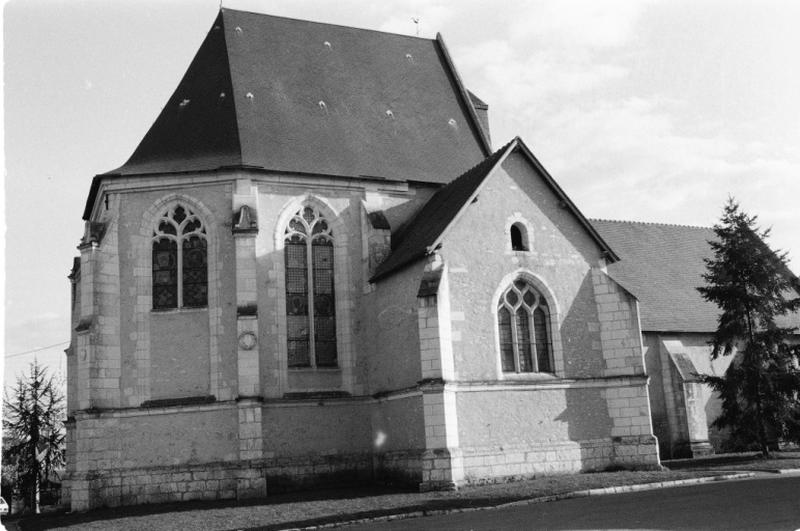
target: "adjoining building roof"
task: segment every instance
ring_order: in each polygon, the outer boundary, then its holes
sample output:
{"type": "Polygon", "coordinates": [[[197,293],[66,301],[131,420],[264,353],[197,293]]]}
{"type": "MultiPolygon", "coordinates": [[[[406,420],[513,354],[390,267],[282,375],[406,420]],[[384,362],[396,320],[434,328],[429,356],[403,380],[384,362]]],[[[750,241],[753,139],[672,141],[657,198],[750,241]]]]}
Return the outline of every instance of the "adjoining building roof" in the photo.
{"type": "Polygon", "coordinates": [[[440,38],[433,40],[233,10],[223,8],[177,89],[127,163],[107,174],[127,175],[215,169],[232,165],[278,171],[442,183],[480,161],[490,152],[466,92],[459,81],[440,38]]]}
{"type": "MultiPolygon", "coordinates": [[[[705,260],[714,257],[709,242],[717,238],[712,228],[624,221],[590,220],[602,237],[620,254],[621,260],[608,266],[608,274],[639,299],[642,330],[656,332],[712,332],[716,330],[719,310],[716,305],[703,299],[696,288],[705,285],[702,275],[706,272],[705,260]]],[[[793,314],[777,319],[779,326],[795,327],[800,324],[800,314],[793,314]]],[[[787,267],[784,272],[800,288],[796,277],[787,267]]]]}
{"type": "Polygon", "coordinates": [[[525,145],[521,138],[517,137],[494,153],[436,192],[415,217],[397,237],[398,241],[393,244],[393,251],[385,261],[379,265],[370,281],[376,281],[408,265],[434,251],[441,241],[447,230],[470,202],[488,176],[512,151],[519,150],[530,161],[547,184],[590,234],[611,261],[618,260],[617,256],[612,249],[577,208],[525,145]]]}
{"type": "Polygon", "coordinates": [[[703,259],[713,257],[708,241],[716,237],[711,228],[622,221],[590,220],[593,226],[619,255],[621,260],[608,266],[608,274],[639,299],[642,331],[711,332],[717,329],[718,308],[712,303],[705,301],[696,288],[705,284],[701,276],[706,271],[703,259]]]}

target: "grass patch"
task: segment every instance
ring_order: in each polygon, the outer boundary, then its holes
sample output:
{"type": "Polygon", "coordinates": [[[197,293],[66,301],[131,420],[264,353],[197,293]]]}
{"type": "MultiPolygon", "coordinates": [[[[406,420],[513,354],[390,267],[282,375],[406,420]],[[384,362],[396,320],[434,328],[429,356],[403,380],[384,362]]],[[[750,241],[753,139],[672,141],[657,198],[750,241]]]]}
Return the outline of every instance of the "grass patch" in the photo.
{"type": "Polygon", "coordinates": [[[675,471],[682,470],[686,471],[691,470],[701,471],[708,470],[731,471],[751,471],[780,470],[800,468],[800,451],[785,451],[783,452],[772,452],[771,457],[766,459],[759,453],[752,452],[733,454],[723,454],[694,459],[684,459],[665,461],[662,464],[669,469],[675,471]]]}

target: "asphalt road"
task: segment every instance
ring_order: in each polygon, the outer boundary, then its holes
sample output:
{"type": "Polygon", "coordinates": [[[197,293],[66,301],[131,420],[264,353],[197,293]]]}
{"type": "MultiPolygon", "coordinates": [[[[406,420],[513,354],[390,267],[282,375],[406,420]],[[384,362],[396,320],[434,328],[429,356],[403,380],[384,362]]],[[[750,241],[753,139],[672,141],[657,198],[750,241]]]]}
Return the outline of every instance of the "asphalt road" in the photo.
{"type": "Polygon", "coordinates": [[[573,499],[494,510],[485,510],[354,526],[346,529],[393,530],[476,530],[527,530],[544,529],[571,530],[608,529],[656,529],[671,530],[694,529],[755,530],[800,530],[800,476],[781,476],[724,482],[640,492],[573,499]]]}

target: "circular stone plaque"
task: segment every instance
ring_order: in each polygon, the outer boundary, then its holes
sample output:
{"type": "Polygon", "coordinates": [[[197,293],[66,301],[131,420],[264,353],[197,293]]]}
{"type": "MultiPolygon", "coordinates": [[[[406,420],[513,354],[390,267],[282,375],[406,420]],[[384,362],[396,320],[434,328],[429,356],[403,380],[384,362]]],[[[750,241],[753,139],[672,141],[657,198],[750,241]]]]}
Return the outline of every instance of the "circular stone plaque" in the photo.
{"type": "Polygon", "coordinates": [[[256,335],[252,332],[247,331],[241,334],[238,339],[239,347],[244,350],[252,350],[256,346],[257,340],[256,335]]]}

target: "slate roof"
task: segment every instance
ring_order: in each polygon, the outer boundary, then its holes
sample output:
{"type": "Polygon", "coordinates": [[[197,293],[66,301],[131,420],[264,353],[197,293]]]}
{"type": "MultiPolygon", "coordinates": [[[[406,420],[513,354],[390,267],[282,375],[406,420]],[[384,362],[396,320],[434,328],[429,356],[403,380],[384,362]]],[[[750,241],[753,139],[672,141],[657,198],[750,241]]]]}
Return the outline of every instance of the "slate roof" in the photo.
{"type": "Polygon", "coordinates": [[[704,259],[713,256],[708,241],[716,236],[711,228],[620,221],[590,220],[594,227],[621,257],[620,261],[608,267],[608,274],[639,299],[642,331],[665,331],[710,332],[716,330],[718,311],[716,305],[703,300],[696,288],[705,284],[701,276],[705,271],[704,259]]]}
{"type": "Polygon", "coordinates": [[[450,62],[441,37],[434,40],[226,9],[221,11],[172,97],[129,160],[110,174],[135,174],[206,170],[229,166],[241,166],[278,171],[443,183],[480,161],[490,152],[468,96],[450,62]]]}
{"type": "Polygon", "coordinates": [[[435,193],[422,208],[401,234],[394,235],[398,241],[388,258],[379,265],[373,277],[374,281],[413,262],[429,253],[432,247],[496,164],[514,141],[507,144],[435,193]]]}
{"type": "MultiPolygon", "coordinates": [[[[642,331],[665,332],[712,332],[717,329],[718,307],[702,298],[696,288],[705,284],[702,275],[707,270],[703,259],[713,257],[713,252],[708,242],[716,238],[712,228],[623,221],[591,220],[595,228],[620,256],[621,260],[608,266],[608,274],[639,299],[642,331]]],[[[797,314],[780,320],[779,324],[786,326],[796,326],[800,320],[797,314]]]]}
{"type": "Polygon", "coordinates": [[[517,137],[488,157],[436,192],[409,223],[402,232],[393,235],[393,250],[387,259],[379,265],[370,281],[376,281],[392,273],[433,252],[441,240],[448,227],[452,224],[480,187],[492,170],[511,152],[518,149],[527,157],[545,181],[595,240],[611,261],[618,259],[611,247],[606,244],[597,232],[533,155],[521,139],[517,137]]]}

